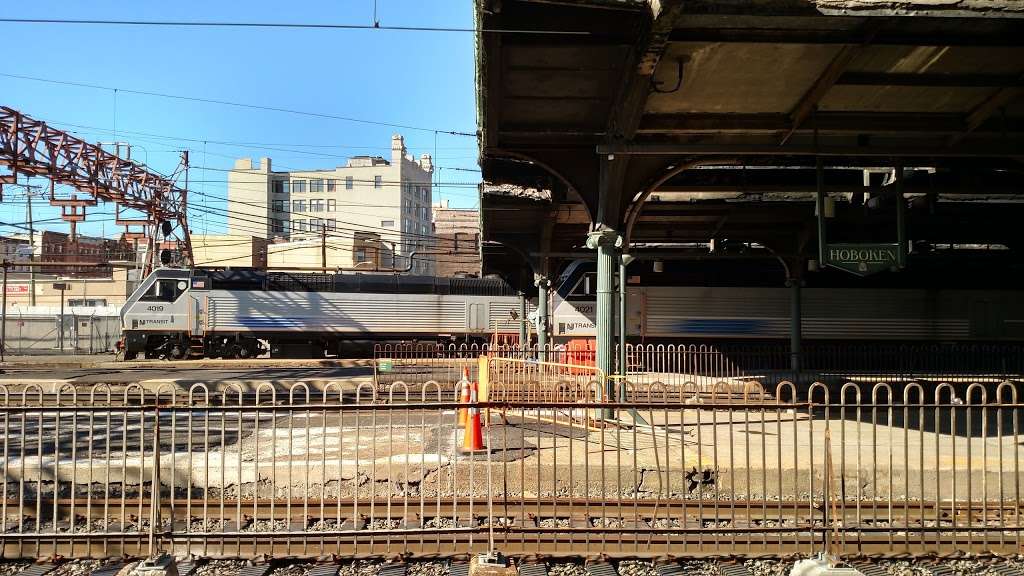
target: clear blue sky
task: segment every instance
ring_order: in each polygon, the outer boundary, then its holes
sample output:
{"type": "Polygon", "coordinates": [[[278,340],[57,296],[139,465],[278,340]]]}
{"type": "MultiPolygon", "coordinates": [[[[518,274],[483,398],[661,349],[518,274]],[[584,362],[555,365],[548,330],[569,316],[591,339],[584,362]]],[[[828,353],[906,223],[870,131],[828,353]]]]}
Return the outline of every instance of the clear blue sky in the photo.
{"type": "MultiPolygon", "coordinates": [[[[476,132],[473,68],[474,46],[472,33],[242,28],[200,28],[0,23],[0,36],[11,55],[0,64],[0,73],[278,107],[443,130],[476,132]]],[[[435,153],[438,182],[477,182],[480,174],[443,168],[476,168],[476,139],[328,119],[131,94],[18,79],[0,76],[0,103],[69,131],[91,142],[119,140],[134,144],[133,157],[166,174],[176,169],[181,148],[191,149],[190,189],[223,198],[226,193],[226,171],[237,157],[271,156],[275,169],[332,167],[357,154],[389,154],[391,133],[402,132],[412,154],[435,153]],[[209,141],[253,143],[249,146],[214,144],[209,141]]],[[[181,20],[372,24],[374,0],[246,1],[222,0],[163,2],[111,0],[63,0],[48,2],[3,2],[0,17],[125,20],[181,20]]],[[[376,0],[380,25],[473,28],[472,0],[376,0]]],[[[94,221],[79,230],[87,234],[117,235],[110,205],[90,208],[94,221]]],[[[24,222],[26,201],[8,187],[0,213],[0,222],[24,222]]],[[[477,206],[475,188],[438,186],[433,195],[463,207],[477,206]]],[[[191,226],[196,233],[223,231],[224,217],[195,214],[191,226]]],[[[194,204],[225,208],[225,202],[196,195],[194,204]]],[[[34,210],[37,220],[54,219],[55,210],[44,206],[34,210]]],[[[43,228],[65,231],[68,225],[60,221],[39,224],[43,228]]],[[[0,235],[20,231],[0,226],[0,235]]]]}

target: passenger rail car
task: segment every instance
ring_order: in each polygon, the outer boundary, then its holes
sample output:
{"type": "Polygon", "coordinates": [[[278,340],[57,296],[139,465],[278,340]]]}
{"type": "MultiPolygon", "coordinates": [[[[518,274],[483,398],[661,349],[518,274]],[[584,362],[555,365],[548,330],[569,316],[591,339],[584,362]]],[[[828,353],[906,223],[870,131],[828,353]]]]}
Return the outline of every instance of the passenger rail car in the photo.
{"type": "Polygon", "coordinates": [[[125,359],[139,356],[172,358],[201,357],[247,358],[270,352],[271,356],[318,357],[340,351],[345,344],[417,339],[434,342],[441,338],[462,341],[482,340],[497,332],[518,334],[518,323],[511,316],[519,307],[519,299],[504,281],[487,279],[357,274],[302,274],[241,269],[231,270],[206,270],[158,269],[143,281],[121,310],[125,359]]]}
{"type": "MultiPolygon", "coordinates": [[[[1019,291],[980,289],[967,289],[865,288],[802,288],[802,336],[805,340],[939,342],[1024,341],[1024,302],[1019,291]]],[[[675,342],[717,340],[781,340],[789,337],[791,290],[783,287],[747,287],[639,286],[627,285],[627,337],[634,342],[675,342]]],[[[552,334],[555,343],[595,338],[596,280],[593,263],[579,261],[566,268],[552,297],[552,334]]]]}

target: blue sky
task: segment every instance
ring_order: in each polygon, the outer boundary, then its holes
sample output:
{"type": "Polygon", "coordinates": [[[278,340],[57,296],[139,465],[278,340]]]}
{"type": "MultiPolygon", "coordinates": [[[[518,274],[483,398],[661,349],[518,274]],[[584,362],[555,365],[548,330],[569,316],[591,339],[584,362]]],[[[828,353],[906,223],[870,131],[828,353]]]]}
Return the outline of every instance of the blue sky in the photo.
{"type": "MultiPolygon", "coordinates": [[[[473,35],[469,33],[291,29],[143,27],[0,23],[4,45],[21,55],[0,62],[0,73],[315,112],[441,130],[476,131],[473,74],[473,35]]],[[[192,204],[223,209],[226,190],[226,171],[237,157],[271,156],[275,169],[322,168],[344,163],[345,157],[361,154],[389,154],[391,133],[403,133],[411,153],[435,153],[436,181],[443,183],[476,183],[480,174],[451,168],[476,169],[476,142],[474,138],[234,107],[39,82],[0,76],[0,103],[72,132],[91,143],[118,140],[133,143],[133,157],[166,174],[176,169],[181,148],[191,150],[190,189],[198,192],[192,204]]],[[[0,17],[126,20],[180,20],[372,24],[374,0],[229,1],[225,0],[162,2],[111,0],[62,0],[47,2],[5,2],[0,5],[0,17]]],[[[380,25],[473,28],[472,0],[376,0],[380,25]]],[[[116,235],[111,205],[90,208],[91,222],[79,229],[84,233],[116,235]]],[[[463,207],[476,207],[476,189],[465,186],[436,186],[433,196],[463,207]]],[[[0,211],[0,222],[24,222],[26,200],[8,187],[0,211]]],[[[193,232],[223,232],[224,217],[198,214],[192,217],[193,232]]],[[[34,202],[34,215],[40,222],[56,217],[54,210],[34,202]]],[[[38,227],[65,231],[66,223],[43,222],[38,227]]],[[[0,234],[17,233],[16,229],[0,226],[0,234]]]]}

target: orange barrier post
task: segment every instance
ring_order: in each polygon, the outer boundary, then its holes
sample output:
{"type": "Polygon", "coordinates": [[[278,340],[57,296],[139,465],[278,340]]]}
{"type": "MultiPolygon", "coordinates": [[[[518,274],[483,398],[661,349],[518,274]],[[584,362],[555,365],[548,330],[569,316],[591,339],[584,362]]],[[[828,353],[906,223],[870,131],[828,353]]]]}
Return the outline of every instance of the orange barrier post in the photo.
{"type": "Polygon", "coordinates": [[[483,443],[480,410],[476,404],[478,401],[476,385],[472,384],[471,391],[470,405],[464,431],[462,452],[467,453],[486,451],[483,443]]]}
{"type": "Polygon", "coordinates": [[[467,421],[468,414],[468,410],[466,406],[471,400],[471,383],[469,380],[469,368],[464,366],[463,373],[463,377],[457,384],[460,397],[459,401],[462,406],[458,410],[458,415],[457,422],[458,426],[465,426],[467,421]]]}

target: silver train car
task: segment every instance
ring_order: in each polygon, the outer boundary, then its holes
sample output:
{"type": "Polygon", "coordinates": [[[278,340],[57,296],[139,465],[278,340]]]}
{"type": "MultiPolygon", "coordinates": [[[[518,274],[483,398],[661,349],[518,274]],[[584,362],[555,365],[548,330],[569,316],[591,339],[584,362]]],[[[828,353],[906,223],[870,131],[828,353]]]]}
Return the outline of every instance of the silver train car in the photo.
{"type": "MultiPolygon", "coordinates": [[[[836,341],[970,342],[1024,341],[1024,302],[1019,291],[993,290],[886,288],[802,288],[802,335],[804,339],[836,341]]],[[[627,337],[634,342],[670,342],[718,340],[782,340],[790,337],[790,290],[782,287],[709,287],[627,286],[627,337]]],[[[552,297],[552,336],[556,343],[595,338],[596,277],[591,263],[567,266],[552,297]]]]}
{"type": "Polygon", "coordinates": [[[121,309],[124,357],[129,360],[137,357],[178,359],[206,357],[249,358],[269,352],[272,357],[318,357],[341,352],[346,345],[381,341],[424,340],[480,341],[496,333],[509,334],[519,332],[513,312],[518,311],[519,299],[502,280],[359,274],[314,274],[271,272],[246,269],[224,270],[158,269],[143,281],[121,309]]]}

